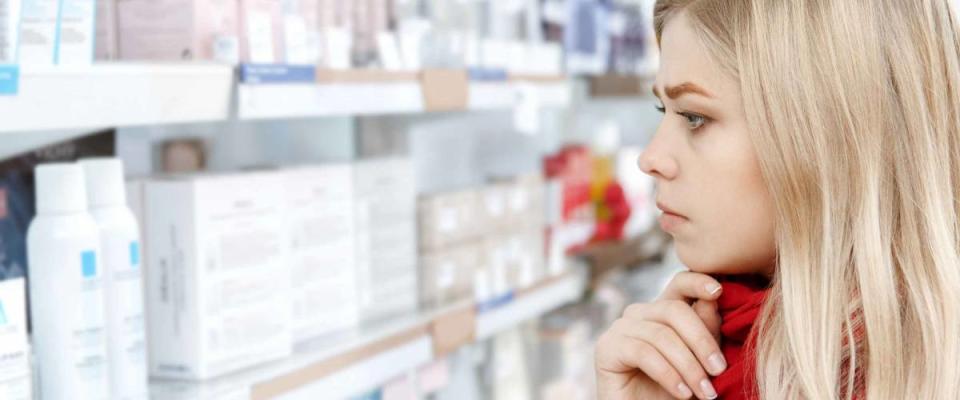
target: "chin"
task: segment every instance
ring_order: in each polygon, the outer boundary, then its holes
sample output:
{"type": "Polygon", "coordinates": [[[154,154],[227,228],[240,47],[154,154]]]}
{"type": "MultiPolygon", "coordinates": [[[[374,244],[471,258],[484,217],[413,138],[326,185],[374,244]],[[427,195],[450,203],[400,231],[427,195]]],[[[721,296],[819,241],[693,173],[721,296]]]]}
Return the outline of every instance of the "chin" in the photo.
{"type": "Polygon", "coordinates": [[[746,274],[754,272],[752,268],[732,262],[723,257],[718,257],[713,255],[708,251],[685,248],[677,245],[677,255],[683,265],[693,272],[714,275],[727,275],[746,274]]]}

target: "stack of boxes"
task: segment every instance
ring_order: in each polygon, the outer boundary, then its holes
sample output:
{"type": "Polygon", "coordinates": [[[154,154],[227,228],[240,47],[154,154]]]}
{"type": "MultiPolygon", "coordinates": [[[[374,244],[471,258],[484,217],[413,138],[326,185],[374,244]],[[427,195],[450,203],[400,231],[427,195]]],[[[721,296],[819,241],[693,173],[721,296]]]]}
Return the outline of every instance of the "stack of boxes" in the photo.
{"type": "Polygon", "coordinates": [[[509,295],[515,290],[531,286],[545,277],[544,245],[544,182],[537,174],[494,183],[479,189],[429,195],[420,198],[419,209],[421,247],[421,302],[428,306],[439,306],[470,298],[470,293],[481,304],[509,295]]]}
{"type": "Polygon", "coordinates": [[[282,182],[276,174],[254,173],[239,175],[216,175],[161,179],[148,182],[145,187],[146,247],[147,260],[145,301],[147,306],[151,374],[160,377],[190,379],[205,379],[289,355],[291,350],[288,229],[285,225],[282,182]]]}
{"type": "Polygon", "coordinates": [[[129,182],[130,204],[144,228],[145,280],[151,374],[156,377],[204,380],[288,356],[297,344],[355,327],[363,323],[417,311],[417,257],[415,191],[411,161],[400,158],[359,162],[351,165],[334,165],[237,174],[184,175],[129,182]]]}
{"type": "Polygon", "coordinates": [[[416,199],[413,166],[409,159],[391,158],[379,160],[363,161],[356,164],[354,177],[356,217],[356,257],[359,286],[359,308],[362,321],[373,321],[415,311],[417,307],[417,255],[416,199]]]}
{"type": "Polygon", "coordinates": [[[296,168],[283,173],[290,252],[293,339],[297,343],[357,325],[359,319],[356,292],[356,252],[354,236],[356,232],[353,199],[353,168],[349,165],[296,168]]]}
{"type": "Polygon", "coordinates": [[[479,211],[479,194],[475,189],[421,197],[418,204],[421,259],[421,281],[420,300],[425,307],[435,307],[471,298],[473,291],[473,280],[475,271],[479,269],[483,262],[482,236],[485,232],[485,224],[479,211]]]}

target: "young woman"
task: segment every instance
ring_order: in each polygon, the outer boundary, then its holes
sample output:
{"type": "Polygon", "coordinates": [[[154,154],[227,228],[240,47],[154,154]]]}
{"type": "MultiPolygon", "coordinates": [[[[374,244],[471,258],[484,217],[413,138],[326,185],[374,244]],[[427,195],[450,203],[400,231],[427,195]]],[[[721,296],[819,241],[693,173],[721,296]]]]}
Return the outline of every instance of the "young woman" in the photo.
{"type": "Polygon", "coordinates": [[[717,398],[738,399],[956,399],[960,390],[960,58],[958,20],[950,0],[659,0],[656,5],[655,24],[661,50],[661,66],[654,89],[665,117],[640,162],[640,168],[657,179],[661,226],[674,237],[678,256],[691,271],[677,275],[658,301],[631,306],[601,338],[596,351],[599,394],[602,399],[717,398]]]}

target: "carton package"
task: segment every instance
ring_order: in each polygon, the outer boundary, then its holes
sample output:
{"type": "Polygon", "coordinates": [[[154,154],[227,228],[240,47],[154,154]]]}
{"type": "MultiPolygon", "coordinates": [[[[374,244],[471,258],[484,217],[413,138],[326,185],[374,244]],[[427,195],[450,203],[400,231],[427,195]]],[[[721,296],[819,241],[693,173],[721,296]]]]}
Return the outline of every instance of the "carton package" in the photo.
{"type": "Polygon", "coordinates": [[[358,298],[356,277],[354,213],[353,208],[353,171],[350,165],[296,168],[283,172],[286,216],[288,223],[290,246],[293,339],[295,343],[354,326],[359,322],[358,298]]]}
{"type": "Polygon", "coordinates": [[[283,184],[276,174],[246,173],[241,175],[208,175],[150,180],[145,187],[148,251],[147,273],[145,278],[151,375],[166,378],[200,380],[211,378],[289,355],[292,347],[290,328],[290,283],[287,230],[283,214],[283,184]]]}
{"type": "Polygon", "coordinates": [[[480,212],[480,193],[475,190],[463,190],[465,191],[435,194],[421,197],[418,202],[419,236],[420,246],[423,251],[437,250],[476,239],[486,231],[486,226],[480,212]]]}
{"type": "Polygon", "coordinates": [[[27,333],[27,321],[25,279],[20,278],[5,280],[0,280],[0,328],[0,398],[14,400],[30,400],[32,389],[31,379],[32,373],[30,365],[30,352],[27,333]]]}
{"type": "Polygon", "coordinates": [[[0,5],[0,64],[17,64],[17,59],[19,40],[19,28],[21,0],[4,0],[0,5]]]}
{"type": "Polygon", "coordinates": [[[60,0],[60,8],[58,20],[57,49],[56,61],[57,65],[91,65],[94,59],[96,36],[96,22],[97,0],[60,0]]]}
{"type": "Polygon", "coordinates": [[[56,54],[57,26],[60,2],[56,0],[22,0],[21,7],[21,13],[19,17],[19,64],[27,66],[47,66],[55,64],[56,54]]]}
{"type": "Polygon", "coordinates": [[[473,284],[474,275],[482,261],[482,246],[478,243],[470,243],[434,252],[421,254],[420,285],[420,294],[421,304],[426,307],[436,307],[448,305],[472,298],[473,284]]]}
{"type": "Polygon", "coordinates": [[[240,47],[241,61],[256,64],[269,64],[280,63],[284,59],[283,34],[283,25],[282,21],[283,11],[281,0],[239,0],[240,8],[240,47]]]}
{"type": "Polygon", "coordinates": [[[97,60],[113,60],[118,59],[117,16],[116,15],[117,0],[96,0],[96,16],[95,49],[94,58],[97,60]]]}
{"type": "Polygon", "coordinates": [[[305,64],[315,64],[319,57],[320,46],[319,23],[319,0],[281,0],[282,8],[282,25],[284,62],[288,64],[300,65],[305,64]]]}
{"type": "Polygon", "coordinates": [[[240,51],[238,2],[234,0],[126,0],[118,1],[116,7],[118,52],[119,58],[126,60],[159,60],[163,61],[186,60],[210,60],[229,63],[238,63],[240,51]]]}
{"type": "Polygon", "coordinates": [[[354,167],[354,180],[356,215],[356,245],[359,297],[361,321],[370,321],[415,311],[418,303],[417,280],[418,259],[417,248],[416,201],[413,167],[410,159],[400,158],[359,161],[354,167]]]}

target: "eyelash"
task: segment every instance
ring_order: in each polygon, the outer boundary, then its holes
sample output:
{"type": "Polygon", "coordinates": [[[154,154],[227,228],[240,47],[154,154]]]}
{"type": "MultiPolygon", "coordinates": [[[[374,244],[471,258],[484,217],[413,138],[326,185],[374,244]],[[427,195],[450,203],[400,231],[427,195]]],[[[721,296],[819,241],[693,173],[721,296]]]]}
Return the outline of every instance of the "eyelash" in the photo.
{"type": "MultiPolygon", "coordinates": [[[[696,131],[708,122],[708,118],[704,116],[698,114],[678,111],[676,114],[682,116],[687,120],[688,126],[692,131],[696,131]],[[698,120],[699,124],[695,126],[691,126],[691,124],[696,124],[691,120],[698,120]]],[[[658,112],[665,114],[666,110],[664,106],[656,105],[655,107],[658,112]]]]}

